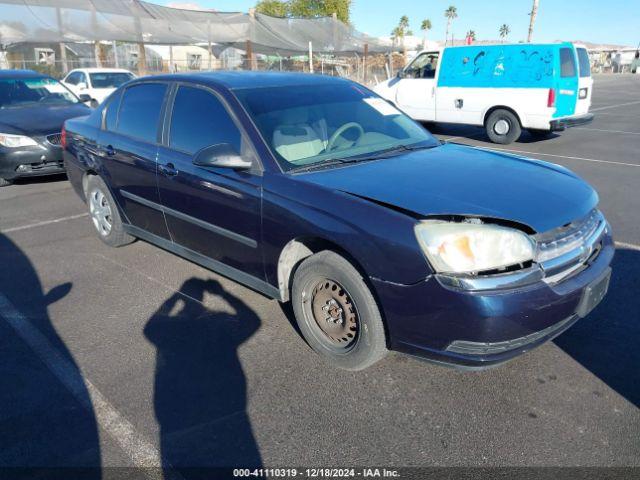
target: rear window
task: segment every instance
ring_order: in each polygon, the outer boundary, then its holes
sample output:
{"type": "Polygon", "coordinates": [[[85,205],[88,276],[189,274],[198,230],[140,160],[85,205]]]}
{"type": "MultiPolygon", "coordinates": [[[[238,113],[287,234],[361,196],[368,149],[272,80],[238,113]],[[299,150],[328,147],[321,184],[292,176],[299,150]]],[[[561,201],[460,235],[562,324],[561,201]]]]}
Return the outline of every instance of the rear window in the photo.
{"type": "Polygon", "coordinates": [[[569,48],[560,48],[561,77],[574,77],[577,75],[576,70],[576,66],[574,54],[573,49],[569,48]]]}
{"type": "Polygon", "coordinates": [[[589,57],[587,51],[583,48],[579,48],[577,51],[579,66],[580,77],[591,77],[590,68],[590,64],[589,57]]]}
{"type": "Polygon", "coordinates": [[[118,116],[117,129],[118,132],[137,138],[150,143],[156,143],[157,139],[157,132],[162,105],[167,86],[165,84],[153,83],[137,85],[127,88],[123,96],[118,116]]]}

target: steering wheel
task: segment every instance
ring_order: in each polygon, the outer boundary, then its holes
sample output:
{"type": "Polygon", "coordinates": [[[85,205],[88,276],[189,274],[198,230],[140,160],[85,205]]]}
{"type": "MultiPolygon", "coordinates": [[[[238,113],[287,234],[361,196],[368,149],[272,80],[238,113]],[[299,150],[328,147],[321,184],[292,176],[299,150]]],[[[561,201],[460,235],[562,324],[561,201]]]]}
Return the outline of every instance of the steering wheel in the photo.
{"type": "Polygon", "coordinates": [[[354,142],[355,144],[365,133],[361,125],[355,122],[349,122],[344,124],[335,131],[332,135],[328,141],[325,151],[329,152],[333,149],[338,138],[345,132],[350,129],[357,129],[359,132],[358,140],[357,138],[354,142]]]}

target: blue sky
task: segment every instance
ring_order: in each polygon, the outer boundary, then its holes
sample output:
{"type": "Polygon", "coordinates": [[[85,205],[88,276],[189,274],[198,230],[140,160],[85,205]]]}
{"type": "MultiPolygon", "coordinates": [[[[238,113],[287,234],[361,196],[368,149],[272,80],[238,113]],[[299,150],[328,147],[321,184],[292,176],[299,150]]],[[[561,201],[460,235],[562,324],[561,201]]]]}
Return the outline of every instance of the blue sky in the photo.
{"type": "MultiPolygon", "coordinates": [[[[404,13],[409,17],[414,34],[421,35],[420,24],[422,19],[429,18],[434,26],[428,37],[437,40],[443,40],[446,23],[443,12],[451,3],[458,8],[458,17],[452,25],[456,38],[462,37],[467,30],[474,29],[478,39],[498,39],[498,27],[505,22],[511,28],[510,42],[526,39],[532,0],[491,1],[470,0],[353,0],[352,20],[357,29],[375,36],[388,35],[404,13]]],[[[640,40],[640,3],[635,0],[541,0],[534,37],[534,41],[575,40],[636,46],[640,40]]],[[[150,0],[156,3],[164,4],[177,3],[194,3],[206,8],[212,8],[222,11],[246,11],[255,4],[257,0],[150,0]]]]}

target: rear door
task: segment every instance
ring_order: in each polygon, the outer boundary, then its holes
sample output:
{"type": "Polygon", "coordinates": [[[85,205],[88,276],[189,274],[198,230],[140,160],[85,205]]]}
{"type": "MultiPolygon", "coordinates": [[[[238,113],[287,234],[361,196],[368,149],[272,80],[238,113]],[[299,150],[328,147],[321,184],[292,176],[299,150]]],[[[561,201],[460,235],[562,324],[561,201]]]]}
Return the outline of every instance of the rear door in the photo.
{"type": "Polygon", "coordinates": [[[436,74],[438,66],[439,52],[425,52],[420,54],[404,69],[396,91],[396,104],[413,118],[427,121],[431,121],[435,120],[435,110],[436,106],[435,99],[436,74]]]}
{"type": "Polygon", "coordinates": [[[570,45],[559,47],[559,69],[560,75],[556,78],[557,86],[556,111],[553,118],[560,118],[574,115],[576,111],[576,105],[578,94],[578,75],[577,60],[574,48],[570,45]]]}
{"type": "Polygon", "coordinates": [[[174,242],[195,252],[264,280],[264,270],[260,248],[262,173],[251,145],[242,132],[223,99],[215,91],[194,85],[181,84],[176,87],[172,108],[168,111],[164,144],[159,150],[158,169],[158,185],[169,231],[174,242]],[[238,171],[228,168],[201,167],[193,164],[194,155],[201,149],[226,142],[244,156],[254,160],[254,169],[238,171]]]}
{"type": "Polygon", "coordinates": [[[129,223],[160,237],[168,238],[168,232],[160,204],[156,175],[158,144],[160,136],[159,130],[164,109],[164,102],[168,87],[167,83],[155,82],[135,84],[121,91],[112,97],[106,111],[103,128],[98,138],[98,153],[102,159],[104,179],[111,188],[129,223]]]}
{"type": "Polygon", "coordinates": [[[578,70],[579,74],[578,87],[578,97],[575,114],[578,115],[582,115],[587,113],[591,105],[592,92],[593,88],[593,79],[591,75],[589,57],[586,48],[582,47],[577,47],[576,49],[578,60],[578,70]]]}

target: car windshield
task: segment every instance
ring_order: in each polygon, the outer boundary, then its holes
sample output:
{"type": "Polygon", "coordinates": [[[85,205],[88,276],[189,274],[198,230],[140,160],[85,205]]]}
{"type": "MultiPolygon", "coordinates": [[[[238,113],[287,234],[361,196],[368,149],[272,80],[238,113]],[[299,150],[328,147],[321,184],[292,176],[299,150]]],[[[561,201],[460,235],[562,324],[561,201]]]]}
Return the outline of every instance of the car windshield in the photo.
{"type": "Polygon", "coordinates": [[[36,104],[58,104],[62,105],[75,104],[79,102],[78,98],[59,82],[55,79],[44,77],[38,78],[0,79],[0,108],[7,108],[24,106],[36,104]]]}
{"type": "Polygon", "coordinates": [[[133,74],[126,72],[98,72],[94,73],[90,73],[91,84],[93,88],[117,88],[133,78],[133,74]]]}
{"type": "Polygon", "coordinates": [[[395,149],[432,147],[440,144],[426,130],[387,102],[360,85],[341,84],[238,89],[235,93],[253,119],[260,132],[284,170],[288,170],[322,164],[331,164],[370,158],[395,149]]]}

